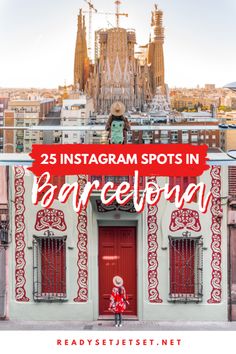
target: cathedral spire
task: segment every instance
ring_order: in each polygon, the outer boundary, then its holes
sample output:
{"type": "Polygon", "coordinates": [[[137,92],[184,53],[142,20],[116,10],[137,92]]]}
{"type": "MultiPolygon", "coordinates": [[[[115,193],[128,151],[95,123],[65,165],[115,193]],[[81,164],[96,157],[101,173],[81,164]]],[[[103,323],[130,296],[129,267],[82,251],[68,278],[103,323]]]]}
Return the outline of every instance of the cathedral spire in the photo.
{"type": "Polygon", "coordinates": [[[163,12],[159,9],[158,8],[157,4],[155,4],[154,9],[154,10],[152,13],[152,19],[151,23],[152,29],[152,39],[155,40],[161,40],[163,43],[164,41],[164,36],[163,17],[163,12]]]}
{"type": "Polygon", "coordinates": [[[74,85],[80,89],[80,90],[84,90],[85,88],[89,73],[89,61],[87,49],[86,33],[85,18],[82,13],[82,9],[81,8],[78,16],[77,35],[75,52],[74,69],[74,85]]]}
{"type": "Polygon", "coordinates": [[[150,64],[150,68],[152,75],[151,74],[152,80],[152,93],[155,94],[157,88],[160,87],[164,95],[165,89],[164,66],[164,54],[163,50],[164,38],[163,15],[163,13],[158,7],[156,3],[152,12],[151,23],[151,40],[148,46],[148,63],[150,64]]]}

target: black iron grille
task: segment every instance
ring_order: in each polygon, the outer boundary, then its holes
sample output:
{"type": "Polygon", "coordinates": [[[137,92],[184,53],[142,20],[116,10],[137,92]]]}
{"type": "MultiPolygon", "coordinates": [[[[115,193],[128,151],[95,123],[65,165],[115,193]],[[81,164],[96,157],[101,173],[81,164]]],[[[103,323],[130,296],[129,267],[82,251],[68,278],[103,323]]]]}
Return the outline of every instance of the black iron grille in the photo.
{"type": "Polygon", "coordinates": [[[33,247],[33,264],[34,270],[33,274],[34,290],[34,300],[38,301],[57,300],[66,300],[66,236],[62,237],[57,237],[53,236],[43,237],[34,236],[33,247]]]}
{"type": "Polygon", "coordinates": [[[202,300],[203,292],[202,276],[203,264],[203,245],[201,237],[194,238],[194,237],[169,237],[170,271],[170,286],[169,301],[181,301],[190,302],[188,301],[198,302],[202,300]]]}
{"type": "Polygon", "coordinates": [[[0,216],[0,243],[5,244],[3,245],[10,243],[9,232],[9,224],[8,220],[1,220],[1,214],[0,216]]]}

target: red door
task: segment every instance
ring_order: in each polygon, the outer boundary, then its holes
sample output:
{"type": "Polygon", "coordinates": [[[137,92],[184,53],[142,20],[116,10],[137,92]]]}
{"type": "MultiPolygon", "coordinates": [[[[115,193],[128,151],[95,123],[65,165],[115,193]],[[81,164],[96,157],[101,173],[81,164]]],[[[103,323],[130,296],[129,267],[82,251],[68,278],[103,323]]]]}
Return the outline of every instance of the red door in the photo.
{"type": "Polygon", "coordinates": [[[136,227],[100,227],[99,230],[99,315],[111,315],[111,313],[108,309],[110,300],[110,296],[113,285],[112,280],[115,275],[118,275],[122,277],[124,281],[124,285],[129,299],[130,304],[127,308],[125,312],[126,315],[137,315],[137,289],[136,256],[136,227]]]}

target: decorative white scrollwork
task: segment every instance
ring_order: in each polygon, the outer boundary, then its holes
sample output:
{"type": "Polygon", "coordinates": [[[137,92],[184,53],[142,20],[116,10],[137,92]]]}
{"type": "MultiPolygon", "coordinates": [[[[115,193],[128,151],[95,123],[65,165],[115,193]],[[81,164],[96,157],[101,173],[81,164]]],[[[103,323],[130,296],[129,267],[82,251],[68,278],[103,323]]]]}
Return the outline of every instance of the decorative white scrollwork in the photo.
{"type": "MultiPolygon", "coordinates": [[[[78,225],[77,223],[78,239],[77,243],[78,255],[77,265],[78,267],[78,276],[77,281],[78,287],[77,296],[74,300],[74,302],[88,302],[88,243],[87,220],[87,213],[86,208],[82,208],[81,212],[78,215],[78,225]]],[[[82,193],[85,185],[87,181],[87,176],[79,176],[78,182],[80,186],[80,194],[82,193]]]]}
{"type": "Polygon", "coordinates": [[[50,228],[55,229],[59,231],[65,231],[67,228],[65,221],[64,212],[60,210],[50,208],[48,209],[43,209],[37,212],[35,227],[35,230],[40,231],[45,230],[50,228]]]}
{"type": "MultiPolygon", "coordinates": [[[[148,205],[147,225],[148,229],[148,258],[148,298],[151,303],[161,303],[164,301],[160,297],[158,287],[159,283],[158,278],[158,245],[157,234],[158,230],[157,217],[158,210],[157,206],[152,206],[148,205]]],[[[148,180],[151,181],[156,182],[156,177],[152,177],[148,180]]]]}
{"type": "Polygon", "coordinates": [[[26,296],[25,283],[26,285],[25,268],[26,264],[25,255],[25,249],[26,245],[25,240],[25,220],[24,216],[25,210],[24,197],[25,193],[24,182],[25,171],[23,167],[14,167],[15,177],[14,182],[15,194],[15,198],[14,202],[15,208],[15,297],[16,301],[21,302],[29,302],[29,298],[26,296]]]}
{"type": "Polygon", "coordinates": [[[199,213],[197,211],[185,208],[184,208],[180,210],[176,210],[172,212],[171,217],[170,225],[169,227],[170,231],[175,232],[181,230],[185,228],[192,231],[198,232],[201,230],[201,226],[199,217],[199,213]]]}
{"type": "Polygon", "coordinates": [[[212,201],[211,210],[212,220],[211,227],[212,237],[211,248],[212,252],[211,267],[212,271],[211,284],[212,289],[210,298],[207,303],[221,303],[222,297],[222,272],[221,263],[222,259],[221,252],[221,224],[222,220],[220,216],[222,214],[221,199],[221,166],[212,166],[211,171],[212,184],[211,185],[212,201]]]}

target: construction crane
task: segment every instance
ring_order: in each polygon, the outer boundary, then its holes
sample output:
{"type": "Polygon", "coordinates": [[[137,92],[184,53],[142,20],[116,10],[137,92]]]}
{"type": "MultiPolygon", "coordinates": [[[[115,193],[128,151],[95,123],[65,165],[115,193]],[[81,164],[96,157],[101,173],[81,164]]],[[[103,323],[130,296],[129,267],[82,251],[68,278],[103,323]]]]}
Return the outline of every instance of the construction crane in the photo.
{"type": "MultiPolygon", "coordinates": [[[[103,12],[97,11],[96,14],[99,15],[111,15],[115,16],[113,15],[117,16],[117,13],[107,12],[103,12]]],[[[119,13],[118,17],[119,16],[123,16],[128,17],[128,14],[126,13],[119,13]]],[[[83,11],[83,13],[89,13],[89,11],[83,11]]],[[[119,20],[118,22],[118,28],[119,26],[119,20]]]]}
{"type": "Polygon", "coordinates": [[[90,22],[89,26],[91,29],[92,25],[92,11],[94,10],[95,13],[101,15],[115,15],[116,17],[116,27],[119,28],[120,26],[120,20],[119,22],[120,16],[123,16],[128,17],[128,13],[120,13],[120,8],[121,2],[120,0],[116,0],[115,3],[116,7],[116,11],[115,13],[109,12],[101,12],[95,9],[93,5],[92,5],[90,1],[86,0],[83,0],[87,3],[90,4],[89,11],[82,11],[85,13],[89,13],[89,22],[90,22]]]}
{"type": "Polygon", "coordinates": [[[115,2],[116,8],[116,14],[115,12],[116,18],[116,27],[119,28],[120,24],[120,16],[124,16],[128,17],[128,14],[122,13],[120,13],[120,8],[121,2],[120,0],[116,0],[115,2]]]}
{"type": "Polygon", "coordinates": [[[89,7],[89,12],[88,10],[89,16],[89,28],[88,45],[89,56],[91,59],[92,51],[92,12],[97,13],[98,11],[94,6],[92,2],[93,1],[88,0],[84,0],[87,4],[89,7]]]}
{"type": "Polygon", "coordinates": [[[116,8],[116,12],[115,13],[109,12],[101,12],[96,9],[93,4],[90,0],[83,0],[88,4],[89,8],[89,11],[83,11],[83,13],[88,13],[89,15],[89,27],[88,46],[89,56],[91,59],[92,55],[92,14],[107,15],[111,15],[116,16],[116,27],[119,28],[120,24],[120,16],[123,16],[128,17],[128,13],[120,13],[120,7],[121,1],[117,0],[118,1],[115,1],[116,8]]]}

